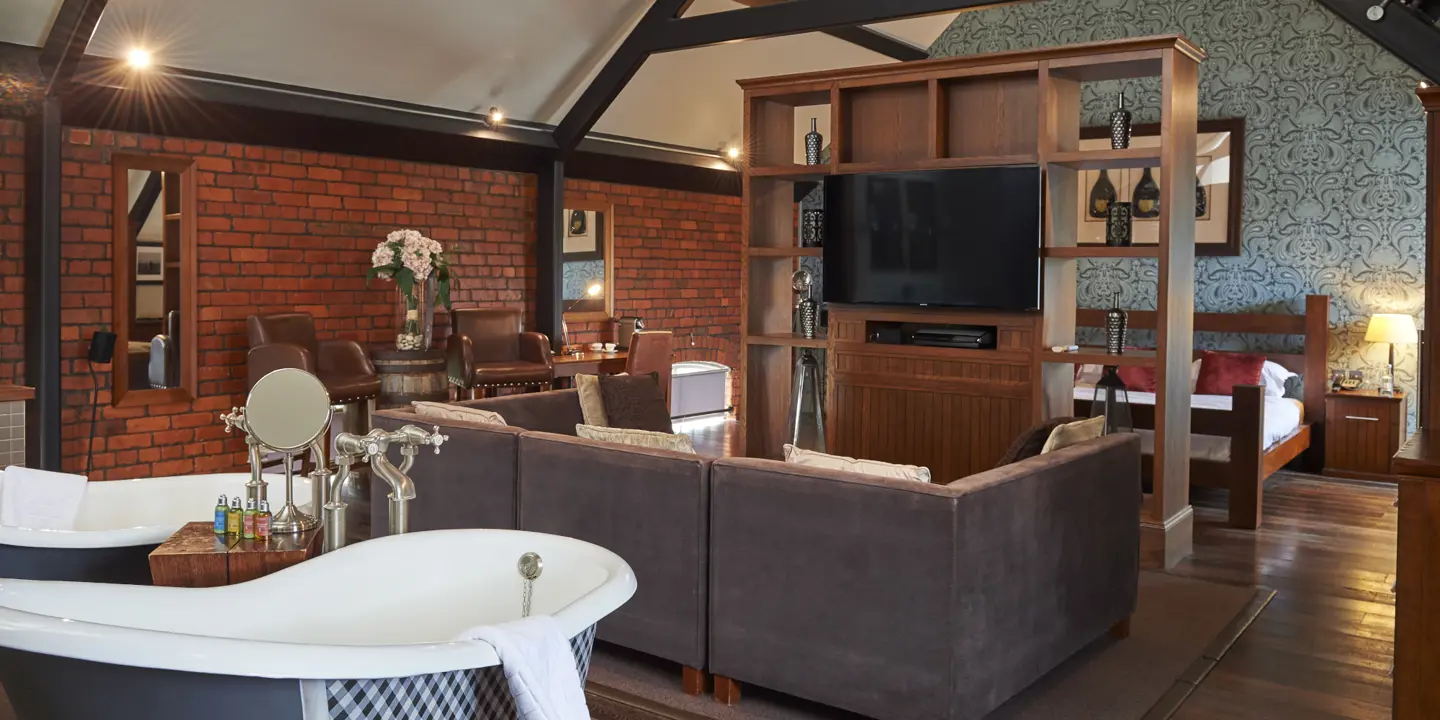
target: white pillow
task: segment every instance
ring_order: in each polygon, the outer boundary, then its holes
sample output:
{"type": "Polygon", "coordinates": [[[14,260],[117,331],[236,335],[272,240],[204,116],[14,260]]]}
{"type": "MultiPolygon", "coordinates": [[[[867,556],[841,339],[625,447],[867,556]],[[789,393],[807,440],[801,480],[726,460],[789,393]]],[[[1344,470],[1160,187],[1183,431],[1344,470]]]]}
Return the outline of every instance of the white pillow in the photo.
{"type": "Polygon", "coordinates": [[[1202,363],[1201,359],[1197,359],[1192,362],[1190,377],[1190,390],[1193,394],[1197,386],[1202,363]]]}
{"type": "Polygon", "coordinates": [[[783,447],[785,462],[802,466],[859,473],[894,479],[907,480],[927,483],[931,483],[931,472],[928,468],[910,465],[895,464],[838,456],[799,448],[786,443],[783,447]]]}
{"type": "Polygon", "coordinates": [[[430,417],[447,420],[503,426],[507,424],[503,417],[497,412],[459,405],[424,401],[413,401],[412,405],[416,414],[425,417],[430,417]]]}
{"type": "Polygon", "coordinates": [[[1097,416],[1092,418],[1077,421],[1055,427],[1040,451],[1042,455],[1087,441],[1099,438],[1104,434],[1105,422],[1105,416],[1097,416]]]}
{"type": "Polygon", "coordinates": [[[1271,397],[1284,397],[1286,381],[1290,378],[1298,375],[1278,364],[1267,360],[1262,367],[1261,382],[1265,395],[1271,397]]]}

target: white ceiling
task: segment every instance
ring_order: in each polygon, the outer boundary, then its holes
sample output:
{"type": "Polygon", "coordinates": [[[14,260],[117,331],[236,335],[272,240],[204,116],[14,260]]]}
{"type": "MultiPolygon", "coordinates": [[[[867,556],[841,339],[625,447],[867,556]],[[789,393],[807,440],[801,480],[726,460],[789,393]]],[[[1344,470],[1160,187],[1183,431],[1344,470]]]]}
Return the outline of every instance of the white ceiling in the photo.
{"type": "MultiPolygon", "coordinates": [[[[151,50],[158,64],[470,112],[501,106],[511,118],[556,124],[649,6],[650,0],[193,0],[111,0],[88,49],[91,54],[116,57],[139,45],[151,50]]],[[[735,82],[741,78],[888,62],[887,58],[822,34],[728,44],[654,56],[646,63],[595,128],[598,132],[714,150],[737,139],[741,130],[741,94],[735,82]]],[[[0,41],[36,46],[43,43],[61,0],[0,0],[0,41]]],[[[876,29],[926,48],[951,23],[954,13],[877,25],[876,29]]],[[[742,8],[730,0],[697,0],[688,14],[694,15],[742,8]]]]}

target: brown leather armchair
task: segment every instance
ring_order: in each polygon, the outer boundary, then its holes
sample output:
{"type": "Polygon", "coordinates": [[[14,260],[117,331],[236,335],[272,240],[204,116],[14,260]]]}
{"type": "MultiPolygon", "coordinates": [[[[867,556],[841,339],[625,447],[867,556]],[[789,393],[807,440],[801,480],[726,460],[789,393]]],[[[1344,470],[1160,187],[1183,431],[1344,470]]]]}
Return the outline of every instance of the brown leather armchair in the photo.
{"type": "Polygon", "coordinates": [[[477,389],[483,392],[502,387],[538,387],[543,390],[549,389],[553,380],[552,350],[548,337],[539,332],[523,332],[523,311],[509,308],[469,308],[451,310],[452,333],[447,346],[448,374],[451,382],[474,395],[477,389]]]}
{"type": "Polygon", "coordinates": [[[627,359],[626,372],[631,375],[657,373],[659,385],[668,406],[670,401],[671,379],[673,360],[673,331],[637,331],[632,337],[627,359]]]}
{"type": "Polygon", "coordinates": [[[368,402],[379,395],[380,379],[365,350],[354,340],[335,340],[319,341],[316,335],[313,317],[307,313],[282,313],[264,316],[250,315],[247,320],[250,348],[247,358],[249,388],[271,371],[283,368],[299,368],[316,375],[326,387],[333,404],[359,403],[363,422],[347,422],[347,429],[368,431],[368,402]],[[360,423],[367,427],[359,429],[360,423]]]}

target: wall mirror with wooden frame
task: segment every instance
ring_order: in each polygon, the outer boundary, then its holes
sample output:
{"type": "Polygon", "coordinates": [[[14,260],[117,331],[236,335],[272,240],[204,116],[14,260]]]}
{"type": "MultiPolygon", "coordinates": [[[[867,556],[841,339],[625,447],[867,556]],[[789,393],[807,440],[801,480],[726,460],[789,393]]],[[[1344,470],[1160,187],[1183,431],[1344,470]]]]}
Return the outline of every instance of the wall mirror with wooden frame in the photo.
{"type": "Polygon", "coordinates": [[[613,315],[614,307],[613,287],[615,271],[613,206],[607,202],[568,197],[563,212],[565,227],[562,254],[563,285],[562,304],[565,322],[609,320],[613,315]]]}
{"type": "Polygon", "coordinates": [[[193,161],[187,158],[117,154],[113,156],[113,330],[117,336],[112,367],[112,401],[116,406],[184,401],[197,397],[196,299],[197,283],[195,171],[193,161]]]}

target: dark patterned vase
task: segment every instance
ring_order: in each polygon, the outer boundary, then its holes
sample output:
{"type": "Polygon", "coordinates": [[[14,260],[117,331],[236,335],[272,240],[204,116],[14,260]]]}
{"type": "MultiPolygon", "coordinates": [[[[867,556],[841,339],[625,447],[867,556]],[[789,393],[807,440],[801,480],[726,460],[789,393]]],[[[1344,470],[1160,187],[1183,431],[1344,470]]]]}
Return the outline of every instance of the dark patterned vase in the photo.
{"type": "Polygon", "coordinates": [[[1132,129],[1131,125],[1132,113],[1125,108],[1124,94],[1122,90],[1119,96],[1117,108],[1110,114],[1110,136],[1112,143],[1112,149],[1127,149],[1130,145],[1132,129]]]}
{"type": "Polygon", "coordinates": [[[821,149],[823,140],[822,135],[818,132],[817,119],[812,117],[810,130],[805,137],[805,150],[806,164],[811,165],[816,165],[820,164],[821,149]]]}
{"type": "Polygon", "coordinates": [[[1130,202],[1114,202],[1109,204],[1107,211],[1106,234],[1105,245],[1113,247],[1124,247],[1132,245],[1132,210],[1130,202]]]}
{"type": "Polygon", "coordinates": [[[814,299],[807,297],[800,300],[797,306],[798,324],[801,335],[807,339],[816,337],[819,326],[819,303],[814,299]]]}
{"type": "Polygon", "coordinates": [[[1106,336],[1106,353],[1114,355],[1123,354],[1128,323],[1128,314],[1119,307],[1120,293],[1117,292],[1114,297],[1111,308],[1106,314],[1105,332],[1106,336]]]}
{"type": "Polygon", "coordinates": [[[1208,213],[1208,196],[1199,176],[1197,175],[1195,195],[1195,216],[1197,219],[1204,218],[1208,213]]]}
{"type": "Polygon", "coordinates": [[[801,247],[823,247],[823,210],[806,210],[802,212],[801,247]]]}

